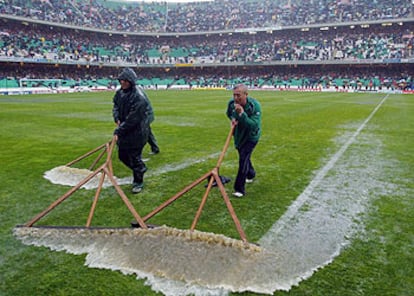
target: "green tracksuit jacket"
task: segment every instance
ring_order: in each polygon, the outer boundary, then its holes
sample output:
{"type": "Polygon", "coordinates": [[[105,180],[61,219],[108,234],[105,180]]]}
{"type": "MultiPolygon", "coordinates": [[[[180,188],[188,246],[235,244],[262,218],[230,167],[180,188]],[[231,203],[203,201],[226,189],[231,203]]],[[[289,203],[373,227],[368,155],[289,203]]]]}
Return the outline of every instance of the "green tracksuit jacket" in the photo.
{"type": "Polygon", "coordinates": [[[234,119],[238,121],[234,131],[234,143],[236,148],[241,147],[247,141],[258,142],[261,135],[261,108],[260,104],[255,98],[247,97],[246,107],[244,105],[244,112],[239,116],[235,110],[234,106],[235,104],[234,99],[231,99],[228,103],[227,111],[226,113],[229,119],[234,119]]]}

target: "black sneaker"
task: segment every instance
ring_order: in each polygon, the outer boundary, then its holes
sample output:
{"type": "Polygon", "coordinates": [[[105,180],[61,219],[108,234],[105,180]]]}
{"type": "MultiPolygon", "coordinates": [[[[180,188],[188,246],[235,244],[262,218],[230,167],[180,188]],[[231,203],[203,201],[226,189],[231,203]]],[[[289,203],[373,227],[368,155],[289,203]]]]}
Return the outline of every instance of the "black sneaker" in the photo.
{"type": "MultiPolygon", "coordinates": [[[[220,179],[223,185],[225,185],[225,184],[230,182],[232,180],[229,178],[224,176],[220,176],[220,179]]],[[[217,187],[217,182],[214,180],[212,184],[212,187],[217,187]]],[[[203,187],[207,188],[208,184],[208,183],[203,187]]]]}
{"type": "Polygon", "coordinates": [[[143,189],[143,183],[133,183],[132,188],[131,190],[133,194],[135,194],[140,193],[143,189]]]}

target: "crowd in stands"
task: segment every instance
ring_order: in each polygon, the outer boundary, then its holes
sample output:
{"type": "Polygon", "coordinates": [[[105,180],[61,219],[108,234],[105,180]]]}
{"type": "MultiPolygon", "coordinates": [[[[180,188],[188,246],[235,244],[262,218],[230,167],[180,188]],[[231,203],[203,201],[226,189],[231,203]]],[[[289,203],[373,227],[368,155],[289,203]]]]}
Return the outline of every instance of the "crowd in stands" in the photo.
{"type": "Polygon", "coordinates": [[[9,21],[4,22],[0,34],[0,57],[19,58],[38,60],[50,60],[60,62],[80,61],[90,63],[100,63],[111,64],[127,63],[135,65],[155,64],[198,63],[253,63],[287,61],[338,61],[407,59],[414,57],[414,22],[409,22],[402,25],[396,24],[386,27],[378,25],[367,28],[357,27],[353,29],[342,27],[325,31],[315,30],[304,32],[297,29],[275,31],[271,33],[261,32],[256,34],[240,33],[223,36],[219,34],[160,38],[149,36],[134,36],[112,35],[105,33],[96,33],[45,26],[33,25],[23,25],[18,22],[9,21]]]}
{"type": "Polygon", "coordinates": [[[383,20],[413,17],[413,6],[411,0],[311,0],[307,1],[297,0],[242,0],[238,1],[226,0],[202,2],[178,3],[156,2],[116,2],[101,0],[82,1],[78,0],[66,1],[56,0],[0,0],[0,13],[46,21],[100,29],[135,32],[198,32],[256,28],[272,28],[301,25],[383,20]]]}
{"type": "MultiPolygon", "coordinates": [[[[287,66],[254,68],[254,71],[245,67],[214,67],[194,68],[190,67],[174,68],[134,68],[138,77],[137,83],[145,87],[155,87],[163,85],[168,87],[187,85],[194,87],[218,87],[229,88],[238,83],[244,83],[253,88],[282,88],[287,89],[297,87],[307,89],[319,89],[333,87],[343,90],[351,89],[358,90],[414,90],[414,83],[411,65],[390,64],[386,67],[365,66],[353,67],[346,65],[305,65],[294,67],[287,66]]],[[[104,86],[108,88],[114,88],[118,84],[117,77],[120,67],[92,67],[65,65],[53,65],[41,66],[34,64],[24,64],[18,67],[13,64],[3,64],[0,79],[0,87],[18,87],[20,79],[59,79],[63,81],[62,85],[71,87],[82,86],[93,88],[97,86],[104,86]]]]}
{"type": "MultiPolygon", "coordinates": [[[[414,21],[394,22],[389,27],[374,23],[367,27],[357,26],[328,26],[328,30],[313,28],[305,32],[297,28],[289,28],[281,30],[259,31],[254,34],[243,32],[202,33],[189,35],[123,34],[64,28],[58,25],[47,25],[0,18],[0,45],[1,79],[10,85],[16,85],[19,78],[59,78],[73,85],[92,85],[94,81],[112,85],[117,83],[115,77],[121,66],[141,67],[145,70],[137,71],[144,86],[161,84],[172,85],[217,86],[224,87],[241,81],[255,87],[269,86],[280,87],[298,86],[312,88],[321,86],[403,88],[412,87],[412,61],[414,57],[414,21]],[[175,68],[179,64],[190,67],[189,71],[175,68]],[[303,66],[307,62],[314,62],[314,68],[303,66]],[[348,64],[353,66],[338,67],[334,65],[348,64]],[[378,67],[371,67],[372,63],[378,63],[378,67]]],[[[157,31],[161,26],[153,23],[162,20],[165,30],[170,32],[220,30],[228,28],[244,28],[252,26],[267,26],[267,18],[274,20],[274,24],[290,25],[320,22],[343,22],[367,19],[410,17],[410,1],[381,1],[330,0],[306,1],[306,9],[301,1],[266,1],[244,0],[243,5],[237,4],[238,13],[231,21],[216,25],[224,20],[219,17],[229,9],[236,11],[235,1],[213,1],[205,3],[191,3],[186,5],[149,2],[108,6],[110,2],[95,0],[88,1],[20,0],[0,1],[0,13],[17,15],[54,22],[75,24],[89,27],[93,25],[105,29],[146,31],[151,30],[157,31]],[[276,13],[281,6],[286,13],[276,13]],[[206,21],[208,28],[197,22],[206,21]],[[184,8],[188,11],[183,20],[184,8]],[[248,25],[240,20],[249,20],[248,25]]]]}

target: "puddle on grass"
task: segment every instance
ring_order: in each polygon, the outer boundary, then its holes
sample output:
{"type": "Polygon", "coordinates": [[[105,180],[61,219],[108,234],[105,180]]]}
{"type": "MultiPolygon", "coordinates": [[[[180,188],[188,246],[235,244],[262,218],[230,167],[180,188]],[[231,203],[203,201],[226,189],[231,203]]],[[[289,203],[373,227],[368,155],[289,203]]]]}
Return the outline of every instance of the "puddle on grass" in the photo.
{"type": "MultiPolygon", "coordinates": [[[[75,186],[85,178],[93,172],[91,170],[65,166],[58,166],[44,173],[44,178],[50,181],[51,183],[60,185],[75,186]]],[[[210,159],[218,157],[220,153],[214,153],[202,159],[189,159],[185,162],[176,164],[169,164],[162,167],[158,169],[151,170],[145,174],[146,178],[154,176],[158,176],[165,173],[177,171],[184,169],[195,164],[203,162],[210,159]]],[[[101,173],[99,173],[80,188],[87,189],[97,189],[101,175],[101,173]]],[[[132,177],[119,178],[115,177],[115,179],[119,185],[126,185],[132,183],[132,177]]],[[[103,188],[113,186],[108,177],[105,177],[105,180],[103,184],[103,188]]]]}
{"type": "MultiPolygon", "coordinates": [[[[277,290],[289,290],[303,280],[309,278],[316,270],[329,264],[351,242],[352,238],[364,234],[363,222],[364,216],[373,198],[392,194],[399,190],[396,185],[387,181],[387,177],[383,172],[398,170],[398,163],[384,159],[382,153],[382,143],[372,135],[365,133],[358,136],[358,140],[351,145],[346,151],[335,159],[331,159],[323,169],[316,173],[313,181],[289,208],[286,212],[259,241],[260,246],[267,250],[276,254],[283,254],[275,260],[271,257],[269,264],[276,264],[277,268],[258,266],[255,272],[262,280],[262,293],[272,294],[277,290]]],[[[210,295],[227,295],[232,291],[237,291],[239,287],[232,286],[227,289],[209,289],[193,285],[187,285],[181,282],[155,278],[147,278],[147,284],[151,285],[152,289],[170,296],[185,295],[205,296],[210,295]]],[[[350,135],[346,135],[337,141],[342,142],[344,138],[350,135]]],[[[253,285],[247,290],[255,291],[253,285]]]]}
{"type": "Polygon", "coordinates": [[[361,220],[372,197],[389,194],[397,189],[394,185],[386,182],[383,174],[384,170],[392,171],[395,164],[381,158],[381,142],[370,135],[365,133],[343,153],[332,158],[324,168],[316,174],[312,182],[260,241],[260,251],[246,252],[241,247],[233,248],[222,244],[218,247],[216,243],[198,245],[193,242],[186,242],[162,235],[151,234],[143,239],[129,233],[119,233],[115,231],[108,233],[74,231],[49,230],[45,233],[33,234],[34,229],[29,229],[27,234],[17,229],[17,235],[24,243],[47,247],[59,251],[63,250],[75,254],[87,253],[86,264],[91,267],[115,270],[128,274],[136,274],[138,279],[146,279],[146,283],[155,291],[168,295],[226,295],[231,291],[237,292],[250,291],[267,294],[271,294],[277,290],[289,290],[292,286],[309,277],[319,268],[331,262],[358,232],[362,231],[361,220]]]}
{"type": "Polygon", "coordinates": [[[284,272],[290,275],[292,285],[297,285],[300,281],[309,277],[319,268],[329,264],[354,237],[363,233],[363,220],[372,199],[380,196],[392,194],[397,188],[396,184],[388,183],[384,174],[384,169],[393,167],[394,163],[383,159],[381,153],[381,142],[372,136],[364,134],[336,161],[335,165],[323,174],[317,174],[310,187],[305,190],[259,242],[265,249],[288,249],[293,254],[298,265],[292,266],[286,258],[281,258],[280,264],[284,266],[284,272]]]}
{"type": "Polygon", "coordinates": [[[127,251],[115,255],[114,251],[120,246],[111,246],[110,239],[100,240],[96,238],[92,244],[84,245],[75,237],[77,244],[52,242],[48,243],[36,241],[31,243],[47,246],[56,250],[65,250],[73,253],[88,252],[86,264],[92,267],[107,268],[128,274],[135,273],[139,279],[146,279],[146,284],[151,286],[153,290],[169,296],[186,295],[206,296],[211,295],[226,295],[232,291],[242,292],[247,291],[270,294],[277,290],[288,290],[310,276],[318,269],[330,263],[353,238],[363,232],[363,218],[372,199],[384,195],[390,195],[399,190],[395,184],[389,182],[385,172],[398,170],[398,163],[383,158],[381,141],[367,131],[360,134],[370,117],[354,132],[356,127],[348,127],[350,131],[336,140],[340,147],[337,153],[330,158],[322,169],[315,173],[315,177],[304,191],[292,204],[286,212],[258,242],[264,250],[251,256],[241,256],[233,250],[204,249],[190,244],[184,246],[180,242],[172,254],[165,253],[165,247],[175,246],[170,242],[165,245],[158,240],[147,246],[147,250],[157,246],[156,261],[164,265],[155,267],[137,259],[152,255],[134,253],[146,248],[138,248],[128,239],[123,240],[123,248],[127,251]],[[168,279],[163,276],[167,276],[166,265],[170,268],[168,279]],[[134,256],[130,257],[129,250],[133,249],[134,256]]]}

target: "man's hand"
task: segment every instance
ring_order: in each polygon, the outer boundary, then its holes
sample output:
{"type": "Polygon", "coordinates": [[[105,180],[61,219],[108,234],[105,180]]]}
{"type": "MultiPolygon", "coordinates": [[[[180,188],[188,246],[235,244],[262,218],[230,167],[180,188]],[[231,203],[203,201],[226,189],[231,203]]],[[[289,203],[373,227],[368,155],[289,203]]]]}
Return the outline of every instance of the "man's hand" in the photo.
{"type": "Polygon", "coordinates": [[[241,115],[244,111],[244,110],[243,106],[239,104],[235,104],[234,107],[235,105],[235,111],[239,114],[237,115],[241,115]]]}

